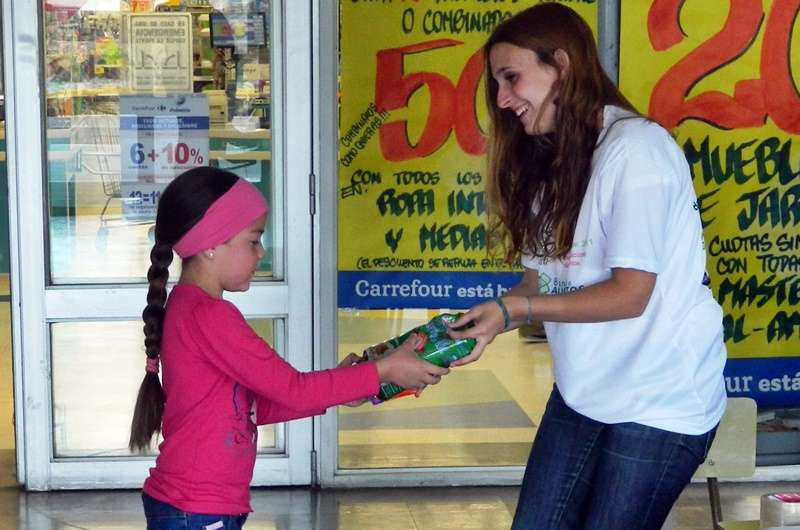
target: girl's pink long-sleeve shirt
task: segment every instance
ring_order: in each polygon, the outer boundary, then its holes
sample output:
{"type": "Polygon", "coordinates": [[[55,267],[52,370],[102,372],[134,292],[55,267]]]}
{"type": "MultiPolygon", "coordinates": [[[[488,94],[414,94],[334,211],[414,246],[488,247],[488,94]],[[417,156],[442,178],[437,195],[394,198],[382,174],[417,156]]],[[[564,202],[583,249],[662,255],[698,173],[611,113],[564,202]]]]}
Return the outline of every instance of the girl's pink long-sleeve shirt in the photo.
{"type": "Polygon", "coordinates": [[[166,309],[161,352],[162,382],[166,397],[162,427],[163,441],[159,447],[160,453],[142,488],[146,494],[186,512],[217,514],[239,514],[251,511],[249,489],[256,457],[257,425],[281,422],[323,413],[327,407],[374,395],[378,392],[379,378],[374,363],[364,363],[347,367],[304,373],[295,370],[255,333],[235,306],[227,301],[213,298],[196,286],[180,283],[171,292],[166,309]]]}

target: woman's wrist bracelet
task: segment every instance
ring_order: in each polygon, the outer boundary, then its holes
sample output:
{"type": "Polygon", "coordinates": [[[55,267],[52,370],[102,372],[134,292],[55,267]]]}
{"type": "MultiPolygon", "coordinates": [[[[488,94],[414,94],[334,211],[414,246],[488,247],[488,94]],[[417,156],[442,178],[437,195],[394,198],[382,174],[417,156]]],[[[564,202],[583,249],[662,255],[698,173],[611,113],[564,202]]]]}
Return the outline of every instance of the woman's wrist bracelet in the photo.
{"type": "Polygon", "coordinates": [[[499,307],[502,313],[504,321],[503,330],[504,332],[509,328],[510,324],[510,318],[508,310],[503,301],[501,297],[494,298],[494,300],[499,307]]]}
{"type": "Polygon", "coordinates": [[[530,326],[533,322],[532,305],[532,297],[530,296],[526,296],[527,304],[527,313],[526,324],[530,326]]]}

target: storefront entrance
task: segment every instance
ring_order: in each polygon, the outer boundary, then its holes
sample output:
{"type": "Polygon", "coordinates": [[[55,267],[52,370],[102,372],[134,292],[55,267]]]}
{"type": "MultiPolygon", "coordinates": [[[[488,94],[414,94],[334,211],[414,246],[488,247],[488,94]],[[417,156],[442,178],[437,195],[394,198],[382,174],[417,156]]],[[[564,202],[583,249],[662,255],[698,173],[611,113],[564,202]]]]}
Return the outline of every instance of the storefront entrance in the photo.
{"type": "MultiPolygon", "coordinates": [[[[230,3],[215,9],[207,2],[44,1],[34,13],[28,4],[6,2],[5,44],[12,47],[7,89],[9,168],[12,246],[11,263],[12,292],[20,302],[12,315],[16,357],[16,413],[19,478],[30,489],[139,487],[152,463],[156,449],[145,455],[131,454],[127,448],[132,409],[144,370],[141,312],[144,306],[155,209],[160,192],[173,177],[191,167],[208,164],[232,171],[259,187],[272,205],[263,242],[267,251],[249,291],[228,298],[247,316],[254,328],[299,370],[312,369],[311,214],[309,207],[310,139],[311,134],[309,69],[295,66],[309,63],[310,5],[263,0],[230,3]]],[[[254,484],[308,484],[311,480],[312,422],[304,420],[261,428],[254,484]]],[[[169,273],[173,282],[181,273],[176,259],[169,273]]]]}

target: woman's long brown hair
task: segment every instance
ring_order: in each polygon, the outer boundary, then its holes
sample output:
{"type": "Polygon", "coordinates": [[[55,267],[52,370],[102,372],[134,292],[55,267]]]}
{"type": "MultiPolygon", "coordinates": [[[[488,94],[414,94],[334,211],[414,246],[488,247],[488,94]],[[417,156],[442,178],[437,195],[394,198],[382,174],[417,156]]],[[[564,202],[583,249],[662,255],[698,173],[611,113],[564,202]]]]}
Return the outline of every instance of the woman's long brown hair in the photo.
{"type": "Polygon", "coordinates": [[[524,10],[496,27],[484,47],[486,70],[486,99],[490,120],[488,159],[487,195],[489,218],[489,249],[496,252],[499,247],[509,264],[522,254],[538,257],[557,258],[565,256],[571,249],[578,216],[591,173],[591,161],[601,128],[603,107],[610,103],[636,112],[604,72],[600,63],[592,31],[579,15],[569,8],[557,3],[543,3],[524,10]],[[540,62],[556,69],[560,73],[548,96],[556,105],[554,132],[528,136],[515,112],[497,107],[498,82],[493,78],[489,58],[493,45],[506,43],[533,51],[540,62]],[[569,58],[569,66],[564,70],[556,59],[556,50],[563,50],[569,58]]]}

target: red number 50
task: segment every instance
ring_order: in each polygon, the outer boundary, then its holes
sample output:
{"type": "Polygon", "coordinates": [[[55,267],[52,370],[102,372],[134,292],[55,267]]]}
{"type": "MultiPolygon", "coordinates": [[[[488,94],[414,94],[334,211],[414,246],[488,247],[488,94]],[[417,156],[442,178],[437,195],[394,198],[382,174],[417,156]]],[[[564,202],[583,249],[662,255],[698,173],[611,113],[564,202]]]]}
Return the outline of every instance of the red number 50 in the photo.
{"type": "MultiPolygon", "coordinates": [[[[668,128],[673,128],[686,119],[698,119],[724,129],[761,127],[769,115],[780,129],[792,134],[800,134],[800,100],[791,75],[791,46],[792,29],[800,7],[800,0],[774,0],[766,21],[760,60],[760,79],[739,80],[735,85],[732,97],[717,90],[705,92],[688,99],[688,94],[699,81],[715,72],[719,68],[733,62],[748,50],[755,40],[762,25],[763,17],[762,0],[730,0],[728,16],[722,29],[670,68],[657,83],[652,92],[649,111],[651,116],[668,128]]],[[[648,29],[651,43],[656,51],[667,50],[685,38],[678,23],[683,0],[653,0],[648,15],[648,29]]]]}
{"type": "Polygon", "coordinates": [[[407,120],[401,120],[384,123],[379,129],[379,138],[383,155],[386,160],[399,161],[429,156],[441,147],[447,139],[451,131],[455,130],[456,140],[463,151],[469,154],[479,155],[485,151],[485,142],[475,114],[475,93],[483,71],[483,61],[481,51],[476,52],[467,62],[455,86],[443,75],[431,72],[418,72],[404,75],[403,61],[406,55],[463,44],[462,42],[449,39],[440,39],[377,52],[375,103],[378,111],[388,111],[406,108],[412,95],[423,86],[427,86],[430,96],[429,111],[424,129],[414,146],[409,138],[407,120]]]}

